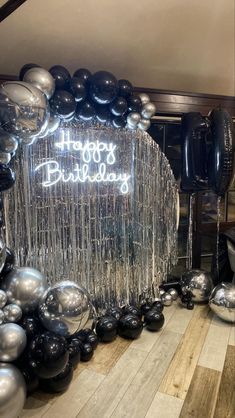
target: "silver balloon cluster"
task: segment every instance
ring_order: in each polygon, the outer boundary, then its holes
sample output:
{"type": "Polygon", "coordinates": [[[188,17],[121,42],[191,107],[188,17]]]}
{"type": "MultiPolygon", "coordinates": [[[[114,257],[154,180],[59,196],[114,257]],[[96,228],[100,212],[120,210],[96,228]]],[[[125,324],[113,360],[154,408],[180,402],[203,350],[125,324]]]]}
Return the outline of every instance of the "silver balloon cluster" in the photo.
{"type": "Polygon", "coordinates": [[[186,291],[190,291],[192,294],[192,301],[195,302],[207,302],[211,293],[213,286],[212,277],[211,279],[211,274],[203,270],[198,270],[194,269],[196,270],[191,270],[184,273],[181,278],[181,283],[182,292],[186,291]]]}
{"type": "Polygon", "coordinates": [[[231,283],[224,283],[222,282],[214,288],[210,296],[209,301],[209,305],[213,312],[220,318],[228,322],[235,323],[235,284],[231,283]]]}
{"type": "Polygon", "coordinates": [[[178,293],[176,289],[172,288],[170,288],[167,292],[163,289],[160,289],[159,292],[159,299],[163,304],[165,306],[171,306],[174,300],[175,301],[176,301],[178,297],[178,293]]]}
{"type": "Polygon", "coordinates": [[[151,124],[150,118],[156,113],[156,106],[150,101],[150,97],[146,94],[142,93],[138,95],[140,99],[142,104],[142,108],[140,113],[136,112],[132,112],[128,114],[127,119],[127,126],[129,129],[133,129],[133,130],[138,128],[142,130],[147,131],[149,128],[151,124]]]}

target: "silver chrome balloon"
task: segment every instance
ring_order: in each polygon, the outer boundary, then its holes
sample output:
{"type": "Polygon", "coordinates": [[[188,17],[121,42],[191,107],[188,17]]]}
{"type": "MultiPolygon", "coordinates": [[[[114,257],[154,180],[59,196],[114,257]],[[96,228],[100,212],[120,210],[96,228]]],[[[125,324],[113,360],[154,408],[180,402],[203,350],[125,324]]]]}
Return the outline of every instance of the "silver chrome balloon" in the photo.
{"type": "Polygon", "coordinates": [[[222,282],[222,283],[216,286],[213,290],[210,296],[209,301],[209,305],[213,312],[220,318],[228,322],[235,323],[235,285],[231,283],[226,283],[222,282]]]}
{"type": "Polygon", "coordinates": [[[141,93],[140,92],[139,97],[142,103],[142,105],[146,105],[145,104],[150,102],[150,98],[147,94],[143,93],[141,93]]]}
{"type": "Polygon", "coordinates": [[[6,258],[6,246],[2,240],[0,238],[0,272],[1,272],[5,264],[6,258]]]}
{"type": "Polygon", "coordinates": [[[13,361],[19,357],[25,348],[27,340],[25,330],[17,324],[11,323],[7,323],[0,326],[0,361],[5,362],[9,362],[13,361]]]}
{"type": "Polygon", "coordinates": [[[149,102],[150,103],[146,103],[143,107],[141,113],[142,117],[146,119],[150,119],[156,112],[156,107],[153,103],[149,102]]]}
{"type": "Polygon", "coordinates": [[[33,85],[40,90],[45,94],[48,100],[51,98],[54,93],[55,89],[55,82],[52,76],[48,71],[43,68],[39,67],[33,67],[26,72],[24,76],[23,81],[29,83],[33,85]]]}
{"type": "Polygon", "coordinates": [[[210,273],[207,272],[202,270],[191,270],[184,273],[181,278],[181,283],[182,291],[186,290],[187,291],[188,290],[192,292],[192,300],[195,302],[204,302],[208,301],[211,292],[213,287],[213,284],[212,279],[210,273]]]}
{"type": "Polygon", "coordinates": [[[38,306],[43,294],[47,288],[47,281],[45,276],[37,270],[29,267],[15,267],[2,281],[2,289],[6,291],[9,302],[19,305],[24,313],[34,311],[38,306]]]}
{"type": "Polygon", "coordinates": [[[166,292],[162,295],[161,299],[164,306],[170,306],[172,304],[173,300],[171,294],[170,294],[166,292]]]}
{"type": "Polygon", "coordinates": [[[6,292],[1,289],[0,290],[0,309],[1,309],[6,305],[7,301],[7,296],[6,292]]]}
{"type": "Polygon", "coordinates": [[[21,319],[22,315],[22,312],[21,307],[15,304],[10,304],[6,306],[5,306],[3,310],[4,314],[4,322],[8,322],[7,323],[11,322],[15,323],[19,321],[21,319]]]}
{"type": "Polygon", "coordinates": [[[173,301],[177,300],[178,296],[178,293],[176,289],[172,288],[171,288],[166,292],[169,293],[172,297],[173,301]]]}
{"type": "Polygon", "coordinates": [[[2,152],[0,150],[0,164],[5,164],[3,165],[9,164],[9,163],[11,159],[11,155],[10,153],[2,152]]]}
{"type": "Polygon", "coordinates": [[[22,375],[18,369],[13,365],[4,363],[0,363],[0,418],[14,418],[18,417],[22,410],[26,399],[26,386],[25,381],[22,375]]]}
{"type": "Polygon", "coordinates": [[[137,125],[140,121],[141,119],[141,115],[139,113],[135,112],[132,112],[128,114],[127,118],[127,122],[128,126],[130,125],[132,127],[137,127],[137,125]]]}
{"type": "Polygon", "coordinates": [[[5,317],[4,313],[2,309],[0,309],[0,325],[3,324],[5,317]]]}
{"type": "Polygon", "coordinates": [[[13,135],[23,138],[30,138],[40,133],[41,130],[49,117],[47,100],[45,95],[38,89],[29,83],[16,81],[2,83],[0,89],[0,123],[5,130],[13,135]]]}
{"type": "Polygon", "coordinates": [[[39,306],[39,317],[43,325],[50,331],[52,331],[62,336],[68,337],[84,327],[88,320],[91,312],[92,306],[87,291],[82,287],[71,281],[62,281],[49,288],[43,297],[43,299],[39,306]]]}
{"type": "Polygon", "coordinates": [[[166,293],[164,289],[159,289],[159,294],[160,298],[166,293]]]}
{"type": "Polygon", "coordinates": [[[138,128],[144,131],[148,130],[151,124],[150,120],[148,119],[141,119],[139,123],[138,124],[138,128]]]}
{"type": "Polygon", "coordinates": [[[9,133],[2,130],[1,132],[0,130],[0,149],[2,152],[11,153],[16,151],[18,147],[18,140],[10,134],[9,133]]]}

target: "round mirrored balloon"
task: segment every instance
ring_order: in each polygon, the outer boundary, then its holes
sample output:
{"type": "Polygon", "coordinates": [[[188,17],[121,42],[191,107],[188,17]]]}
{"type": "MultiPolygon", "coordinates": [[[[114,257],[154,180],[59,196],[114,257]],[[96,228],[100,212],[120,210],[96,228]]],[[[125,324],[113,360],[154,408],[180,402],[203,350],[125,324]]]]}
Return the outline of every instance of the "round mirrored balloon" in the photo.
{"type": "Polygon", "coordinates": [[[139,123],[138,124],[138,128],[142,130],[147,131],[149,128],[151,124],[150,120],[148,119],[141,119],[139,123]]]}
{"type": "Polygon", "coordinates": [[[169,293],[172,297],[172,298],[174,301],[177,300],[178,297],[178,293],[176,289],[172,288],[170,288],[167,293],[169,293]]]}
{"type": "Polygon", "coordinates": [[[0,418],[14,418],[18,417],[24,405],[26,397],[26,387],[24,379],[22,375],[18,369],[14,366],[10,364],[0,363],[0,418]]]}
{"type": "Polygon", "coordinates": [[[15,152],[17,150],[18,146],[18,140],[15,138],[10,134],[9,133],[2,130],[0,132],[0,149],[2,152],[11,153],[15,152]]]}
{"type": "Polygon", "coordinates": [[[19,321],[21,319],[22,315],[22,312],[21,307],[15,304],[10,304],[6,306],[5,306],[3,310],[4,314],[4,322],[11,322],[15,323],[19,321]]]}
{"type": "Polygon", "coordinates": [[[5,319],[4,313],[2,309],[0,309],[0,324],[1,326],[4,322],[4,318],[5,319]]]}
{"type": "Polygon", "coordinates": [[[16,81],[12,82],[4,82],[0,88],[0,122],[6,131],[21,138],[28,138],[39,134],[49,116],[48,113],[48,106],[46,97],[41,91],[29,83],[16,81]]]}
{"type": "Polygon", "coordinates": [[[151,102],[144,104],[144,105],[142,109],[141,114],[143,118],[150,119],[156,112],[156,106],[152,103],[151,102]]]}
{"type": "Polygon", "coordinates": [[[43,294],[47,288],[47,281],[44,275],[37,270],[29,267],[16,267],[3,279],[2,284],[2,288],[6,291],[9,302],[19,305],[24,313],[30,312],[35,310],[38,306],[43,294]]]}
{"type": "Polygon", "coordinates": [[[34,67],[30,69],[25,73],[23,80],[24,81],[33,85],[40,90],[46,95],[47,99],[50,99],[54,93],[55,89],[55,81],[51,74],[46,70],[43,68],[38,67],[34,67]]]}
{"type": "Polygon", "coordinates": [[[182,291],[184,292],[184,290],[193,292],[192,293],[192,300],[195,302],[204,302],[208,301],[211,292],[213,287],[213,284],[212,279],[210,273],[207,272],[202,270],[190,270],[182,275],[181,282],[182,291]]]}
{"type": "Polygon", "coordinates": [[[0,163],[1,165],[5,165],[9,164],[9,163],[11,159],[11,155],[10,153],[2,152],[0,150],[0,163]]]}
{"type": "Polygon", "coordinates": [[[128,125],[135,127],[137,127],[137,124],[140,122],[141,118],[140,114],[136,112],[133,112],[129,113],[127,117],[127,121],[128,125]]]}
{"type": "Polygon", "coordinates": [[[211,294],[209,301],[209,305],[213,312],[220,318],[228,322],[235,323],[235,285],[231,283],[221,283],[214,288],[211,294]]]}
{"type": "Polygon", "coordinates": [[[172,304],[173,300],[171,294],[170,294],[166,292],[162,295],[161,300],[164,306],[170,306],[172,304]]]}
{"type": "Polygon", "coordinates": [[[49,330],[54,332],[59,335],[67,337],[74,334],[78,330],[83,328],[87,322],[89,318],[92,306],[87,291],[82,287],[71,281],[65,281],[58,283],[48,289],[44,295],[39,307],[39,316],[44,326],[49,330]]]}
{"type": "Polygon", "coordinates": [[[7,296],[6,292],[1,289],[0,290],[0,309],[1,309],[6,305],[7,301],[7,296]]]}
{"type": "Polygon", "coordinates": [[[147,94],[143,93],[141,93],[140,92],[139,97],[142,103],[142,105],[146,105],[145,104],[150,102],[150,98],[147,94]]]}
{"type": "Polygon", "coordinates": [[[19,357],[25,348],[27,340],[25,331],[19,325],[12,323],[8,323],[0,326],[0,361],[5,362],[9,362],[13,361],[19,357]]]}

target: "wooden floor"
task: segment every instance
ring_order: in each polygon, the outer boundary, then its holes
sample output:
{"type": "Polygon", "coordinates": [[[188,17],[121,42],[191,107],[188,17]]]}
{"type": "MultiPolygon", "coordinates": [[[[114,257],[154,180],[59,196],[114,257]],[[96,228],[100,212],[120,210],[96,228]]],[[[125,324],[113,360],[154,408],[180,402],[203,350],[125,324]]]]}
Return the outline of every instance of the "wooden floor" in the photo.
{"type": "Polygon", "coordinates": [[[176,304],[164,309],[165,325],[161,332],[153,333],[144,330],[140,338],[132,342],[119,338],[111,344],[99,344],[93,359],[88,363],[79,364],[70,387],[66,393],[58,396],[46,395],[38,392],[28,399],[21,417],[68,418],[125,418],[191,418],[235,418],[235,327],[225,323],[214,317],[208,306],[196,306],[193,311],[189,311],[176,304]]]}

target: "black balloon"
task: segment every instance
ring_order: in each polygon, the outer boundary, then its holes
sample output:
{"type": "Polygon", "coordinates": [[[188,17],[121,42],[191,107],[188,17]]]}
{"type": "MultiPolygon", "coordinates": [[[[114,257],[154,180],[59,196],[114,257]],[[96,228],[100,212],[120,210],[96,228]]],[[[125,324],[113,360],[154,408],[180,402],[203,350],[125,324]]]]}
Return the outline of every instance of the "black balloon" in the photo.
{"type": "Polygon", "coordinates": [[[132,84],[127,80],[123,79],[122,79],[118,81],[118,87],[119,89],[118,94],[122,97],[127,98],[132,94],[133,88],[132,84]]]}
{"type": "Polygon", "coordinates": [[[0,165],[0,192],[10,189],[14,184],[15,182],[15,174],[11,169],[11,168],[6,165],[0,165]]]}
{"type": "Polygon", "coordinates": [[[164,323],[164,317],[162,313],[155,310],[150,310],[150,311],[146,313],[144,317],[144,321],[148,330],[153,331],[157,331],[161,329],[164,323]]]}
{"type": "Polygon", "coordinates": [[[136,112],[140,113],[142,107],[142,103],[140,97],[136,95],[131,95],[128,99],[128,108],[130,112],[136,112]]]}
{"type": "Polygon", "coordinates": [[[41,379],[40,382],[40,386],[43,391],[50,393],[58,393],[63,392],[67,390],[72,380],[73,376],[73,367],[72,363],[68,361],[67,363],[61,372],[56,376],[52,378],[46,379],[41,379]]]}
{"type": "Polygon", "coordinates": [[[114,116],[112,120],[112,123],[115,128],[124,128],[126,125],[126,118],[123,116],[114,116]]]}
{"type": "Polygon", "coordinates": [[[39,65],[32,63],[27,63],[29,64],[25,64],[21,69],[19,75],[19,80],[21,80],[22,81],[26,72],[30,69],[33,68],[40,67],[39,65]]]}
{"type": "Polygon", "coordinates": [[[94,353],[94,350],[91,344],[86,342],[81,344],[81,361],[84,362],[88,362],[92,357],[94,353]]]}
{"type": "Polygon", "coordinates": [[[76,109],[76,102],[72,94],[64,90],[60,90],[56,91],[50,102],[52,111],[57,115],[62,118],[70,118],[74,113],[76,109]]]}
{"type": "Polygon", "coordinates": [[[4,266],[0,274],[0,277],[3,277],[9,273],[13,268],[15,264],[15,256],[14,252],[10,248],[6,247],[6,258],[4,266]]]}
{"type": "Polygon", "coordinates": [[[123,315],[132,314],[139,317],[140,318],[142,317],[142,313],[140,309],[135,306],[130,305],[126,305],[126,306],[122,308],[123,314],[123,315]]]}
{"type": "Polygon", "coordinates": [[[90,79],[90,95],[92,99],[95,103],[104,104],[108,104],[112,102],[115,98],[117,96],[118,88],[118,83],[116,79],[113,74],[110,73],[105,71],[99,71],[94,74],[90,79]]]}
{"type": "Polygon", "coordinates": [[[194,302],[193,301],[189,301],[189,303],[188,301],[186,306],[188,310],[193,310],[194,308],[194,302]]]}
{"type": "Polygon", "coordinates": [[[95,107],[96,113],[96,117],[99,122],[104,123],[105,123],[111,120],[112,118],[111,112],[110,111],[108,107],[104,105],[98,105],[98,103],[95,107]]]}
{"type": "Polygon", "coordinates": [[[84,328],[86,329],[83,329],[73,334],[70,338],[70,339],[77,338],[81,340],[83,342],[85,342],[86,338],[91,334],[93,333],[92,329],[88,328],[84,328]]]}
{"type": "Polygon", "coordinates": [[[151,311],[151,304],[150,304],[147,302],[146,302],[142,304],[141,305],[140,307],[142,315],[145,315],[150,309],[151,311]]]}
{"type": "Polygon", "coordinates": [[[39,379],[38,377],[30,367],[28,366],[29,367],[21,368],[20,369],[20,370],[25,380],[27,391],[27,395],[31,394],[37,390],[39,386],[39,379]]]}
{"type": "Polygon", "coordinates": [[[85,100],[78,105],[76,111],[76,117],[77,119],[81,119],[83,121],[91,121],[95,115],[95,109],[92,103],[87,100],[85,100]]]}
{"type": "Polygon", "coordinates": [[[26,332],[27,340],[28,341],[32,340],[36,335],[40,334],[43,330],[43,328],[40,321],[36,316],[30,315],[25,315],[21,320],[19,324],[25,331],[26,332]]]}
{"type": "Polygon", "coordinates": [[[110,316],[105,316],[100,318],[96,325],[96,333],[101,341],[104,342],[110,342],[114,340],[116,338],[117,334],[117,327],[118,323],[116,319],[114,317],[110,316]]]}
{"type": "Polygon", "coordinates": [[[164,306],[162,302],[160,301],[155,301],[154,303],[153,301],[152,308],[153,309],[159,311],[157,312],[162,312],[164,308],[164,306]]]}
{"type": "Polygon", "coordinates": [[[66,364],[68,360],[69,356],[67,349],[67,341],[62,337],[50,332],[45,332],[33,338],[29,346],[30,365],[34,371],[40,378],[46,379],[54,377],[58,375],[62,371],[66,364]]]}
{"type": "Polygon", "coordinates": [[[111,307],[107,309],[106,314],[107,316],[111,316],[115,318],[118,322],[123,315],[123,311],[122,308],[115,306],[113,307],[111,307]]]}
{"type": "Polygon", "coordinates": [[[127,101],[122,97],[118,97],[110,104],[110,108],[109,106],[111,113],[115,116],[122,116],[127,110],[127,101]]]}
{"type": "Polygon", "coordinates": [[[70,82],[70,90],[72,93],[74,97],[76,102],[79,102],[85,99],[87,94],[85,85],[84,81],[76,77],[73,77],[70,82]]]}
{"type": "Polygon", "coordinates": [[[75,71],[73,76],[78,78],[84,82],[86,84],[89,80],[91,76],[91,72],[89,70],[81,68],[82,69],[79,69],[75,71]]]}
{"type": "Polygon", "coordinates": [[[143,324],[140,318],[139,317],[132,314],[127,314],[121,318],[118,324],[118,334],[122,337],[128,339],[137,339],[140,335],[143,329],[143,324]]]}
{"type": "Polygon", "coordinates": [[[90,344],[94,350],[97,348],[98,344],[98,339],[97,335],[93,332],[87,336],[85,342],[90,344]]]}
{"type": "Polygon", "coordinates": [[[67,88],[68,90],[71,77],[69,71],[64,67],[60,65],[56,65],[52,67],[51,67],[49,71],[53,77],[55,81],[56,89],[62,90],[67,88]]]}
{"type": "Polygon", "coordinates": [[[71,338],[69,341],[68,345],[69,359],[73,366],[75,368],[80,361],[81,359],[81,346],[82,342],[80,339],[76,338],[71,338]]]}

